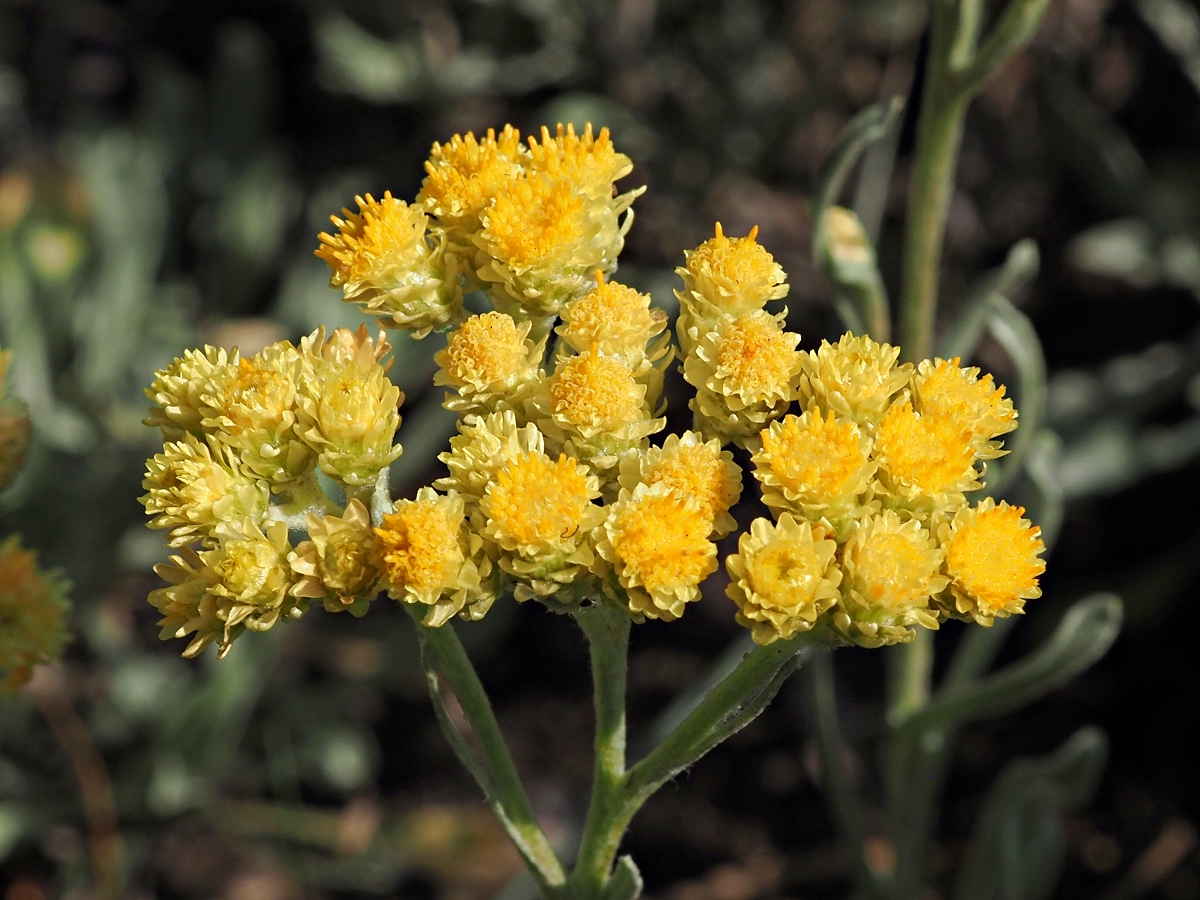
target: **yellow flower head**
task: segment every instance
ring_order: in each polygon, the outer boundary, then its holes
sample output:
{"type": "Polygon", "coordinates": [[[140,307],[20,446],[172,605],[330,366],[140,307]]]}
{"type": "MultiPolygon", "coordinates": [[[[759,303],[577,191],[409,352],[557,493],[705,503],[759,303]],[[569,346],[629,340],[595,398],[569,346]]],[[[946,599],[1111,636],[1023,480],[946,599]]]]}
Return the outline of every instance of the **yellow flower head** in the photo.
{"type": "Polygon", "coordinates": [[[194,658],[209,645],[221,637],[217,658],[223,658],[245,626],[226,624],[232,605],[210,591],[219,578],[207,567],[192,548],[185,547],[167,563],[155,565],[154,571],[167,582],[167,586],[151,591],[147,601],[160,612],[160,641],[194,635],[182,653],[185,658],[194,658]]]}
{"type": "Polygon", "coordinates": [[[825,416],[818,410],[809,410],[801,416],[788,415],[761,432],[761,448],[754,453],[755,476],[763,485],[763,501],[775,511],[788,510],[813,519],[825,518],[840,535],[858,512],[876,467],[870,456],[871,442],[852,421],[837,419],[832,412],[825,416]]]}
{"type": "Polygon", "coordinates": [[[30,422],[26,405],[21,400],[5,395],[5,381],[13,356],[12,351],[2,350],[0,354],[0,492],[9,486],[23,466],[30,439],[30,422]]]}
{"type": "Polygon", "coordinates": [[[762,309],[767,302],[783,298],[789,292],[785,274],[769,252],[756,241],[758,230],[755,226],[745,238],[734,238],[724,235],[721,225],[716,223],[715,236],[691,251],[685,251],[686,265],[675,270],[684,282],[684,290],[675,292],[682,306],[678,331],[682,349],[689,354],[700,339],[722,316],[737,317],[762,309]]]}
{"type": "Polygon", "coordinates": [[[842,601],[834,616],[834,624],[851,643],[868,648],[912,640],[915,625],[936,630],[939,618],[929,609],[932,596],[941,592],[949,580],[940,572],[944,554],[917,519],[902,523],[894,510],[886,511],[859,521],[844,547],[841,563],[843,574],[841,587],[842,601]]]}
{"type": "Polygon", "coordinates": [[[639,483],[651,486],[662,483],[681,496],[693,498],[712,525],[709,537],[715,541],[736,529],[736,523],[729,511],[737,502],[742,492],[741,471],[730,452],[722,450],[719,440],[706,441],[696,432],[686,431],[681,435],[669,435],[661,448],[651,447],[640,453],[623,456],[620,465],[620,486],[631,493],[639,483]]]}
{"type": "Polygon", "coordinates": [[[446,347],[433,356],[439,367],[433,383],[454,387],[456,394],[447,394],[444,406],[460,415],[483,414],[504,409],[519,410],[541,379],[540,365],[545,343],[529,341],[530,322],[519,323],[503,312],[489,312],[470,317],[451,333],[446,347]]]}
{"type": "Polygon", "coordinates": [[[522,454],[541,454],[544,450],[544,437],[534,424],[519,425],[518,418],[512,410],[503,410],[483,417],[469,416],[458,424],[459,434],[450,439],[450,450],[442,453],[438,457],[449,469],[449,476],[436,481],[435,486],[444,491],[456,490],[469,504],[481,499],[498,471],[506,464],[522,454]]]}
{"type": "Polygon", "coordinates": [[[270,490],[265,482],[244,473],[229,447],[204,442],[186,432],[182,441],[165,443],[163,452],[147,460],[147,470],[142,486],[148,493],[139,499],[151,519],[150,528],[168,529],[168,547],[182,547],[198,540],[210,546],[214,543],[213,532],[218,523],[250,517],[258,520],[267,512],[270,490]]]}
{"type": "Polygon", "coordinates": [[[14,535],[0,543],[0,697],[13,693],[30,679],[35,665],[60,659],[69,638],[65,620],[68,607],[66,582],[57,572],[45,572],[38,566],[34,552],[21,548],[19,538],[14,535]]]}
{"type": "Polygon", "coordinates": [[[614,195],[613,184],[630,173],[634,167],[629,157],[616,151],[611,141],[608,128],[602,128],[598,136],[593,137],[592,126],[588,122],[582,135],[577,135],[572,124],[558,125],[556,135],[552,137],[548,128],[542,126],[540,143],[532,136],[528,139],[530,170],[550,173],[556,177],[573,182],[581,192],[608,200],[614,195]]]}
{"type": "Polygon", "coordinates": [[[620,454],[644,443],[648,436],[664,428],[665,420],[651,418],[646,405],[647,386],[638,382],[628,364],[619,357],[603,356],[595,348],[591,352],[559,358],[555,372],[547,381],[544,393],[535,399],[541,430],[558,445],[605,474],[614,468],[620,454]]]}
{"type": "Polygon", "coordinates": [[[271,520],[264,528],[251,519],[238,522],[222,522],[216,528],[217,548],[200,552],[200,559],[220,578],[211,591],[237,605],[273,613],[269,618],[259,617],[257,622],[262,628],[246,623],[253,630],[265,630],[273,625],[293,583],[292,573],[287,558],[291,550],[286,523],[271,520]]]}
{"type": "Polygon", "coordinates": [[[778,318],[758,309],[735,319],[726,319],[704,337],[684,362],[684,378],[698,389],[691,406],[696,416],[696,429],[707,436],[720,438],[723,442],[756,436],[768,423],[783,414],[793,397],[803,362],[803,354],[796,349],[800,336],[784,331],[778,318]]]}
{"type": "Polygon", "coordinates": [[[875,436],[874,457],[879,466],[879,484],[893,502],[923,516],[937,508],[949,510],[965,503],[964,493],[981,487],[974,464],[977,457],[972,445],[972,434],[951,421],[915,412],[910,402],[893,404],[880,423],[875,436]]]}
{"type": "Polygon", "coordinates": [[[326,611],[337,612],[347,608],[357,612],[356,601],[371,599],[378,590],[382,573],[375,560],[375,536],[372,530],[368,510],[361,501],[354,499],[349,502],[342,516],[319,516],[310,512],[306,517],[306,529],[310,539],[301,542],[289,556],[289,563],[299,579],[291,588],[292,597],[321,599],[326,611]]]}
{"type": "Polygon", "coordinates": [[[586,539],[591,530],[603,520],[604,511],[592,501],[600,495],[598,479],[573,458],[561,454],[556,461],[540,451],[518,454],[497,471],[480,504],[480,510],[485,522],[481,535],[498,547],[500,568],[521,582],[515,588],[516,599],[523,601],[534,596],[547,596],[584,575],[595,560],[586,539]]]}
{"type": "Polygon", "coordinates": [[[799,399],[802,406],[836,414],[854,421],[869,432],[875,427],[890,405],[893,397],[908,382],[912,368],[910,364],[896,365],[900,349],[886,344],[879,344],[865,336],[855,337],[847,333],[835,345],[823,340],[819,349],[804,355],[804,375],[799,384],[799,399]]]}
{"type": "Polygon", "coordinates": [[[519,132],[507,125],[499,136],[491,128],[481,140],[469,133],[465,136],[456,135],[446,144],[434,143],[426,166],[427,176],[416,200],[448,230],[456,246],[466,249],[472,246],[471,237],[481,229],[480,217],[503,187],[522,172],[522,150],[519,132]]]}
{"type": "Polygon", "coordinates": [[[160,428],[166,440],[180,440],[186,432],[201,437],[204,432],[202,421],[216,412],[205,402],[206,395],[210,399],[217,385],[236,379],[239,368],[239,358],[236,349],[231,355],[223,349],[207,346],[200,350],[188,350],[164,369],[157,371],[153,383],[144,393],[154,404],[143,424],[160,428]]]}
{"type": "Polygon", "coordinates": [[[439,625],[471,606],[482,605],[478,615],[467,614],[471,618],[479,618],[494,598],[481,581],[481,572],[475,558],[478,547],[464,527],[464,503],[454,491],[442,496],[431,488],[423,487],[414,500],[397,500],[392,513],[385,515],[381,526],[375,529],[378,554],[390,596],[407,603],[420,603],[430,607],[424,621],[425,625],[439,625]]]}
{"type": "Polygon", "coordinates": [[[331,217],[338,234],[320,233],[321,246],[315,251],[332,269],[332,286],[342,289],[345,301],[361,303],[368,312],[381,318],[388,326],[406,329],[419,338],[452,322],[461,312],[462,292],[458,282],[458,261],[454,255],[445,253],[445,236],[428,234],[428,217],[420,206],[410,206],[387,191],[379,202],[370,195],[355,198],[359,212],[343,209],[343,218],[331,217]]]}
{"type": "Polygon", "coordinates": [[[597,551],[610,566],[626,596],[629,610],[636,616],[673,621],[683,614],[686,604],[699,599],[701,582],[716,569],[716,545],[708,538],[713,525],[695,499],[682,496],[664,483],[653,485],[638,485],[632,492],[622,491],[619,500],[607,509],[608,514],[596,538],[597,551]]]}
{"type": "Polygon", "coordinates": [[[298,420],[296,433],[318,457],[318,462],[323,472],[344,485],[359,486],[373,484],[381,470],[401,455],[402,447],[393,443],[400,421],[398,408],[404,397],[386,375],[386,366],[377,361],[388,348],[381,332],[378,343],[372,342],[363,326],[355,336],[346,329],[337,329],[327,342],[321,328],[302,342],[303,372],[297,402],[298,420]]]}
{"type": "Polygon", "coordinates": [[[809,522],[784,513],[775,525],[765,518],[754,519],[749,532],[740,535],[738,553],[726,558],[726,567],[730,577],[726,593],[738,605],[737,622],[751,629],[755,643],[765,645],[810,630],[822,614],[837,602],[841,573],[834,563],[837,545],[809,522]]]}
{"type": "Polygon", "coordinates": [[[1023,612],[1025,601],[1042,596],[1038,581],[1046,567],[1041,555],[1046,550],[1038,528],[1023,517],[1025,509],[986,498],[977,507],[961,509],[951,522],[942,526],[939,534],[946,559],[946,571],[950,577],[949,598],[953,600],[952,614],[973,619],[982,625],[991,625],[995,618],[1023,612]]]}
{"type": "Polygon", "coordinates": [[[651,309],[651,297],[625,285],[604,278],[603,273],[597,273],[597,286],[582,297],[567,305],[562,312],[563,324],[556,329],[565,344],[578,353],[585,353],[595,346],[602,354],[622,357],[635,367],[647,356],[647,343],[666,329],[667,316],[661,309],[651,309]]]}
{"type": "Polygon", "coordinates": [[[979,457],[987,460],[1002,455],[1001,443],[994,439],[1017,428],[1017,412],[1010,399],[1006,398],[1004,385],[995,386],[991,374],[979,378],[978,368],[962,368],[958,357],[951,360],[924,360],[919,364],[914,380],[916,406],[923,414],[947,420],[956,426],[971,433],[974,446],[979,457]]]}

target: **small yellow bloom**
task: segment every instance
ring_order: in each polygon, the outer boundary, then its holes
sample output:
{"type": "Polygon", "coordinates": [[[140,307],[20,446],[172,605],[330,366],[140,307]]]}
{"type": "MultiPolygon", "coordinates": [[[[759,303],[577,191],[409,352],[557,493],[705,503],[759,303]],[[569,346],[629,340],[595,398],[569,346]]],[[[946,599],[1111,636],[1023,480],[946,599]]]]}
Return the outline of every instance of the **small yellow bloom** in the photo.
{"type": "Polygon", "coordinates": [[[866,647],[874,647],[912,640],[915,625],[936,630],[939,624],[936,614],[930,608],[931,597],[944,589],[949,579],[940,573],[944,554],[918,520],[902,522],[893,510],[885,510],[879,514],[859,521],[843,549],[841,564],[843,575],[841,590],[842,600],[834,615],[834,624],[851,643],[866,647]]]}
{"type": "Polygon", "coordinates": [[[35,665],[60,659],[70,638],[66,627],[67,599],[67,583],[57,572],[46,572],[39,567],[34,553],[21,547],[19,539],[15,534],[0,543],[0,698],[13,693],[30,679],[35,665]]]}
{"type": "Polygon", "coordinates": [[[972,445],[972,434],[953,421],[925,415],[914,411],[911,402],[893,404],[879,425],[875,437],[874,457],[879,466],[878,483],[890,502],[903,507],[922,517],[936,509],[951,510],[965,503],[964,493],[980,487],[979,474],[974,465],[977,457],[972,445]]]}
{"type": "Polygon", "coordinates": [[[757,225],[743,238],[726,237],[719,222],[715,225],[715,236],[691,251],[685,251],[686,265],[675,270],[684,282],[684,290],[675,292],[681,305],[677,336],[686,355],[692,353],[697,343],[724,317],[736,318],[763,308],[767,302],[783,298],[789,292],[785,273],[769,252],[756,241],[758,230],[757,225]]]}
{"type": "Polygon", "coordinates": [[[457,613],[473,619],[481,618],[496,597],[482,580],[491,567],[479,554],[479,539],[464,528],[464,502],[455,491],[442,496],[430,487],[419,489],[416,500],[397,500],[392,513],[385,515],[381,526],[375,529],[378,553],[390,596],[406,603],[421,603],[429,608],[423,624],[439,627],[457,613]]]}
{"type": "Polygon", "coordinates": [[[672,621],[682,616],[687,603],[699,599],[701,582],[716,569],[716,545],[708,538],[713,525],[695,498],[682,496],[664,483],[653,485],[638,485],[632,492],[622,491],[619,500],[606,509],[608,514],[595,539],[597,551],[610,566],[626,596],[629,610],[636,616],[672,621]]]}
{"type": "Polygon", "coordinates": [[[554,461],[544,453],[530,452],[515,456],[497,471],[479,506],[484,522],[481,535],[497,547],[500,568],[519,581],[515,589],[516,600],[523,601],[535,596],[547,596],[586,574],[594,559],[586,537],[603,519],[604,511],[592,501],[600,495],[598,480],[584,465],[563,454],[554,461]]]}
{"type": "MultiPolygon", "coordinates": [[[[529,150],[529,168],[533,171],[550,173],[555,177],[573,182],[581,192],[609,201],[615,194],[614,183],[629,174],[634,166],[629,157],[617,151],[611,141],[608,128],[602,128],[598,136],[593,137],[592,125],[588,122],[582,135],[577,135],[572,124],[558,124],[556,136],[551,136],[549,129],[543,125],[541,132],[541,143],[531,135],[528,140],[529,150]]],[[[644,188],[616,198],[623,211],[644,188]]]]}
{"type": "Polygon", "coordinates": [[[432,330],[445,328],[461,314],[463,292],[459,283],[459,264],[455,254],[446,252],[445,234],[428,232],[428,217],[420,206],[410,206],[387,191],[379,202],[370,195],[356,198],[358,213],[343,208],[343,218],[331,217],[338,234],[320,233],[321,246],[314,252],[332,268],[332,287],[342,288],[344,301],[360,303],[366,311],[378,317],[389,327],[403,328],[421,339],[432,330]]]}
{"type": "Polygon", "coordinates": [[[185,547],[167,563],[155,565],[154,571],[169,584],[150,592],[147,601],[160,612],[160,641],[194,635],[182,653],[185,658],[193,658],[220,637],[218,658],[224,657],[243,628],[236,625],[227,627],[226,619],[230,610],[230,604],[210,591],[217,580],[216,574],[207,568],[192,548],[185,547]]]}
{"type": "Polygon", "coordinates": [[[995,386],[991,374],[979,378],[979,368],[962,368],[958,357],[951,360],[924,360],[919,364],[914,380],[916,406],[923,414],[947,420],[963,430],[970,431],[977,455],[984,459],[996,458],[1005,452],[996,438],[1017,428],[1017,412],[1010,399],[1006,398],[1004,385],[995,386]]]}
{"type": "Polygon", "coordinates": [[[323,472],[343,485],[360,486],[373,484],[381,471],[401,455],[402,447],[393,441],[400,422],[398,408],[403,399],[401,392],[386,376],[386,366],[377,361],[388,348],[381,331],[377,344],[370,339],[364,325],[355,336],[346,329],[337,329],[326,342],[322,328],[301,342],[302,374],[296,402],[297,414],[296,433],[315,454],[323,472]]]}
{"type": "Polygon", "coordinates": [[[180,440],[186,432],[199,437],[204,433],[202,421],[217,412],[206,403],[219,385],[234,380],[239,370],[239,357],[236,349],[230,354],[223,349],[207,346],[200,350],[188,350],[164,369],[157,371],[153,383],[144,393],[154,404],[143,424],[161,429],[166,440],[180,440]]]}
{"type": "Polygon", "coordinates": [[[894,396],[908,383],[912,370],[910,364],[896,365],[900,348],[878,343],[865,336],[856,337],[846,333],[835,345],[823,340],[819,349],[804,355],[804,377],[800,380],[798,394],[801,405],[806,408],[816,408],[852,420],[870,433],[887,410],[894,396]]]}
{"type": "Polygon", "coordinates": [[[681,496],[694,498],[712,525],[709,537],[715,541],[736,529],[737,523],[729,512],[739,499],[742,491],[741,471],[730,452],[722,450],[720,442],[714,439],[707,442],[696,432],[686,431],[681,435],[669,435],[661,448],[651,447],[639,453],[623,456],[620,465],[620,486],[631,493],[639,483],[651,486],[661,483],[681,496]]]}
{"type": "Polygon", "coordinates": [[[814,520],[825,518],[839,535],[863,508],[863,501],[877,465],[870,459],[871,441],[852,421],[837,419],[831,411],[826,418],[819,410],[809,410],[801,416],[788,415],[761,432],[761,448],[754,453],[755,476],[763,485],[763,501],[775,511],[789,510],[814,520]]]}
{"type": "Polygon", "coordinates": [[[375,536],[371,526],[369,512],[361,501],[354,499],[348,503],[342,516],[319,516],[310,512],[306,517],[306,529],[310,539],[300,542],[288,558],[293,571],[300,577],[289,591],[295,598],[322,599],[326,611],[338,612],[349,607],[355,613],[359,599],[369,600],[377,593],[382,573],[375,560],[375,536]]]}
{"type": "Polygon", "coordinates": [[[220,522],[261,517],[267,512],[270,494],[266,482],[245,474],[235,456],[228,447],[206,443],[187,432],[181,441],[165,443],[163,452],[147,460],[147,470],[142,486],[148,493],[139,499],[151,519],[149,527],[168,530],[167,546],[182,547],[198,540],[210,546],[215,542],[213,531],[220,522]]]}
{"type": "Polygon", "coordinates": [[[6,395],[5,390],[6,376],[12,360],[12,351],[0,351],[0,491],[5,490],[12,482],[23,466],[30,439],[30,422],[27,408],[23,401],[6,395]]]}
{"type": "Polygon", "coordinates": [[[980,624],[990,626],[995,618],[1023,612],[1025,600],[1040,598],[1039,576],[1045,571],[1045,563],[1041,556],[1045,549],[1039,528],[1023,518],[1025,509],[986,498],[977,507],[960,509],[952,522],[942,525],[939,536],[946,555],[946,571],[950,577],[949,599],[953,600],[951,613],[961,617],[970,617],[980,624]]]}
{"type": "Polygon", "coordinates": [[[783,513],[775,526],[765,518],[754,519],[749,532],[740,535],[738,553],[726,558],[726,567],[730,577],[726,593],[738,605],[737,622],[751,629],[755,643],[765,645],[810,630],[822,614],[837,602],[841,573],[834,563],[837,545],[809,522],[783,513]]]}
{"type": "Polygon", "coordinates": [[[503,312],[489,312],[470,317],[451,333],[446,347],[433,356],[439,368],[434,377],[434,384],[454,387],[456,394],[446,394],[445,407],[461,415],[484,414],[505,409],[523,410],[524,402],[538,385],[542,376],[540,365],[544,350],[544,341],[535,343],[528,338],[531,322],[517,322],[503,312]]]}
{"type": "Polygon", "coordinates": [[[444,491],[457,491],[471,504],[481,499],[498,471],[506,464],[522,454],[540,454],[545,450],[543,434],[532,424],[520,425],[516,414],[510,409],[484,416],[468,416],[458,424],[459,434],[449,439],[451,450],[439,454],[439,458],[449,469],[449,476],[436,481],[434,486],[444,491]]]}
{"type": "Polygon", "coordinates": [[[783,414],[792,401],[803,363],[803,354],[796,349],[801,336],[782,330],[781,319],[759,309],[735,319],[725,319],[701,339],[694,351],[684,362],[684,378],[698,390],[690,405],[695,414],[695,429],[706,436],[741,442],[757,435],[769,423],[783,414]]]}
{"type": "Polygon", "coordinates": [[[556,329],[566,345],[578,353],[584,353],[595,347],[605,355],[622,357],[635,369],[648,356],[658,358],[667,352],[665,346],[647,352],[647,344],[665,331],[668,319],[664,311],[651,307],[651,297],[625,285],[604,278],[603,273],[596,273],[597,286],[582,297],[567,305],[562,312],[562,324],[556,329]]]}

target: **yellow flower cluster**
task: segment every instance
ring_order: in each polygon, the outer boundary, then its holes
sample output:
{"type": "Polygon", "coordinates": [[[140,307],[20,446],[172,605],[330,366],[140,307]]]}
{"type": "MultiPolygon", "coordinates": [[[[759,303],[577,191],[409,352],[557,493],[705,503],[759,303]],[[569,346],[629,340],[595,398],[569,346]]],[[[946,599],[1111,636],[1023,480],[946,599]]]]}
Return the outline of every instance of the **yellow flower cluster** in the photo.
{"type": "Polygon", "coordinates": [[[802,355],[802,373],[793,396],[804,412],[784,415],[762,430],[752,445],[753,471],[776,521],[756,520],[726,564],[732,579],[727,591],[739,608],[738,618],[763,644],[826,624],[833,639],[872,647],[911,640],[916,626],[934,628],[949,615],[990,625],[995,617],[1022,612],[1024,601],[1041,595],[1037,580],[1044,569],[1040,531],[1023,518],[1024,510],[988,499],[970,507],[965,494],[980,487],[983,464],[1002,453],[998,438],[1016,427],[1016,410],[990,378],[953,360],[925,360],[915,367],[897,363],[899,349],[850,335],[802,355]]]}
{"type": "Polygon", "coordinates": [[[38,565],[34,553],[21,547],[18,537],[13,536],[0,543],[0,698],[13,693],[29,680],[35,665],[60,658],[69,638],[65,621],[67,609],[66,583],[57,573],[44,571],[38,565]]]}
{"type": "Polygon", "coordinates": [[[606,133],[560,127],[523,142],[512,127],[434,145],[422,190],[411,206],[387,194],[333,220],[339,233],[320,235],[320,248],[346,298],[420,338],[434,329],[448,332],[434,379],[460,423],[441,459],[448,473],[412,498],[390,501],[385,474],[397,454],[398,394],[383,373],[387,342],[343,331],[271,347],[247,361],[212,348],[190,352],[157,375],[150,419],[168,443],[148,464],[146,510],[181,553],[159,571],[170,584],[150,596],[163,613],[164,635],[193,636],[187,655],[219,637],[223,653],[237,633],[301,614],[310,601],[361,615],[380,590],[420,611],[427,626],[481,617],[503,593],[563,610],[584,602],[616,602],[637,619],[677,619],[718,566],[716,541],[734,532],[743,478],[727,443],[748,450],[771,518],[756,519],[726,562],[738,618],[761,644],[811,631],[830,642],[875,646],[903,641],[953,615],[988,624],[1038,595],[1042,542],[1021,509],[988,500],[969,506],[986,461],[1003,453],[999,438],[1016,427],[1016,410],[991,379],[950,359],[899,365],[899,349],[851,335],[808,352],[785,327],[786,311],[767,311],[788,289],[783,271],[756,238],[716,235],[686,255],[675,348],[665,315],[646,294],[611,279],[639,190],[618,194],[614,185],[632,169],[606,133]],[[650,443],[664,429],[663,376],[679,351],[684,379],[694,387],[693,429],[650,443]],[[462,292],[485,291],[492,310],[467,316],[462,292]],[[341,491],[328,497],[316,481],[318,467],[341,491]],[[307,538],[291,548],[288,531],[306,530],[307,538]]]}

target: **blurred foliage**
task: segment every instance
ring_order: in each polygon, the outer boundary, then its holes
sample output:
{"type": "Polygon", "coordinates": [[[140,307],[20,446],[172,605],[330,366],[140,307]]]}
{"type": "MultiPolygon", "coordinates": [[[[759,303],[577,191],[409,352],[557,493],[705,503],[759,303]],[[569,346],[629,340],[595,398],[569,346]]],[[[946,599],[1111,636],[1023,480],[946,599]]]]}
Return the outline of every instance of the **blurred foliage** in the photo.
{"type": "MultiPolygon", "coordinates": [[[[671,309],[674,266],[720,220],[733,235],[756,225],[792,281],[790,326],[810,345],[840,329],[827,286],[809,258],[808,202],[823,162],[851,114],[877,98],[908,94],[926,17],[919,0],[435,0],[395,3],[349,0],[112,4],[90,0],[0,1],[0,344],[16,351],[9,388],[29,405],[36,432],[24,472],[0,498],[2,532],[16,531],[74,583],[76,641],[60,684],[108,765],[120,818],[129,897],[488,896],[520,867],[436,733],[405,615],[376,609],[366,630],[323,616],[237,646],[223,664],[186,665],[158,643],[146,595],[162,552],[135,499],[154,434],[140,424],[151,374],[185,348],[205,341],[252,351],[273,340],[358,321],[311,252],[328,216],[365,190],[413,194],[430,141],[511,121],[525,129],[561,120],[609,126],[644,184],[621,275],[671,309]]],[[[1200,896],[1199,868],[1169,815],[1200,817],[1200,783],[1179,773],[1196,744],[1175,746],[1189,717],[1164,713],[1194,676],[1190,646],[1164,637],[1188,611],[1175,606],[1197,579],[1195,507],[1200,432],[1200,16],[1185,0],[1056,0],[1037,41],[986,90],[969,121],[948,232],[947,313],[970,301],[974,281],[1026,235],[1042,245],[1042,275],[1016,300],[1040,328],[1050,365],[1045,434],[1030,449],[1026,495],[1043,488],[1070,501],[1043,609],[1032,614],[1025,645],[1051,630],[1067,597],[1107,576],[1134,586],[1133,633],[1093,675],[1042,710],[966,731],[934,857],[935,876],[947,880],[945,858],[991,852],[962,826],[983,802],[982,832],[1068,849],[1061,897],[1094,896],[1115,870],[1176,900],[1200,896]],[[1129,718],[1113,727],[1113,768],[1094,818],[1074,812],[1092,774],[1088,731],[1053,749],[1107,702],[1129,718]],[[978,790],[1013,750],[1034,757],[1011,765],[988,800],[978,790]],[[1161,745],[1144,752],[1140,726],[1161,745]]],[[[789,693],[761,721],[644,812],[631,833],[651,894],[679,899],[844,895],[846,878],[814,787],[822,775],[795,696],[789,693]]],[[[555,621],[535,623],[508,603],[463,634],[500,696],[500,716],[548,830],[568,845],[585,797],[590,736],[578,706],[587,689],[580,648],[555,621]]],[[[0,897],[79,896],[90,880],[85,819],[69,764],[30,699],[0,704],[0,897]]],[[[630,682],[634,729],[650,723],[667,693],[693,682],[734,630],[718,584],[711,597],[671,634],[651,629],[636,647],[630,682]]],[[[407,494],[426,481],[452,423],[430,386],[432,348],[399,338],[392,375],[409,396],[393,483],[407,494]]],[[[908,120],[892,136],[896,159],[868,153],[853,188],[862,228],[875,238],[884,281],[894,285],[912,131],[908,120]]],[[[871,746],[879,673],[848,655],[845,730],[855,746],[871,746]]],[[[977,357],[1004,382],[1015,375],[994,336],[983,338],[977,357]]]]}

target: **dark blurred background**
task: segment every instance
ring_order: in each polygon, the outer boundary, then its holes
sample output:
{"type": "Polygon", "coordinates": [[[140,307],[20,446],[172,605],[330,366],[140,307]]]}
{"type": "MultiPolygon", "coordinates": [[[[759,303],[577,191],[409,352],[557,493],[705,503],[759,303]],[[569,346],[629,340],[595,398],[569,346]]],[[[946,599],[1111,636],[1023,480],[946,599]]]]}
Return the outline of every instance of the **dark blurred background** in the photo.
{"type": "MultiPolygon", "coordinates": [[[[140,389],[182,349],[207,342],[253,350],[269,342],[359,320],[312,254],[316,232],[358,192],[416,193],[431,141],[510,122],[525,131],[558,121],[607,125],[637,167],[626,185],[646,183],[618,275],[672,309],[673,270],[719,219],[732,235],[753,227],[790,274],[790,322],[809,348],[840,330],[821,277],[810,265],[807,199],[822,161],[852,113],[881,97],[908,94],[922,50],[926,7],[918,0],[411,0],[245,0],[238,2],[0,0],[0,342],[16,351],[11,389],[30,404],[38,434],[26,472],[0,500],[0,531],[16,531],[73,580],[75,640],[59,686],[87,722],[115,786],[132,897],[280,900],[325,897],[489,898],[519,870],[519,861],[436,729],[407,616],[381,601],[364,621],[321,613],[240,641],[225,662],[186,662],[157,638],[150,567],[166,555],[136,503],[144,458],[156,449],[140,389]]],[[[1026,711],[966,731],[956,755],[934,854],[936,876],[948,884],[986,787],[1012,755],[1047,753],[1083,723],[1099,723],[1112,739],[1111,761],[1095,803],[1070,820],[1061,898],[1200,898],[1200,758],[1196,606],[1200,552],[1200,13],[1190,0],[1055,0],[1033,45],[1000,73],[971,109],[949,223],[942,293],[945,312],[1023,236],[1039,242],[1042,273],[1018,301],[1038,327],[1050,363],[1050,427],[1059,438],[1043,460],[1069,504],[1040,600],[1009,641],[1014,657],[1045,637],[1067,604],[1089,590],[1112,589],[1126,597],[1127,627],[1113,651],[1089,673],[1026,711]]],[[[825,809],[801,678],[795,678],[763,717],[655,798],[635,821],[628,840],[653,896],[675,900],[845,897],[849,887],[825,809]]],[[[589,685],[583,641],[569,621],[510,601],[463,629],[548,832],[569,845],[590,781],[589,685]]],[[[87,841],[75,777],[37,709],[27,701],[0,703],[0,898],[88,897],[87,841]]],[[[636,627],[629,680],[634,746],[671,698],[698,679],[738,630],[717,577],[683,621],[636,627]]],[[[394,485],[408,495],[437,474],[436,456],[453,426],[430,382],[438,337],[421,344],[399,336],[392,374],[408,394],[394,485]]],[[[877,801],[874,755],[883,720],[880,654],[839,652],[844,720],[862,790],[877,801]]],[[[858,198],[877,211],[883,276],[894,286],[913,128],[904,122],[888,189],[858,198]]],[[[1005,381],[1010,365],[997,346],[985,342],[978,360],[1005,381]]],[[[949,625],[938,639],[941,662],[962,631],[949,625]]]]}

